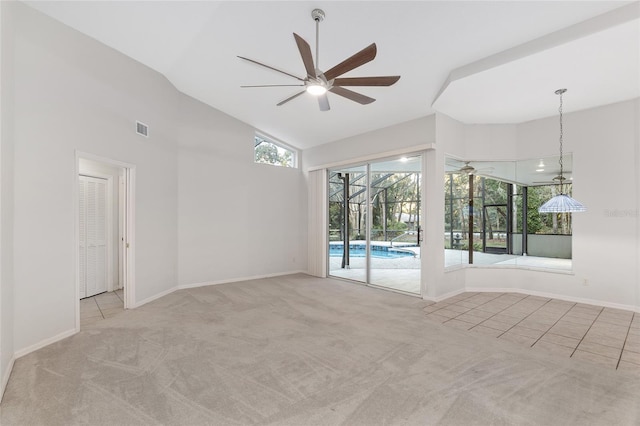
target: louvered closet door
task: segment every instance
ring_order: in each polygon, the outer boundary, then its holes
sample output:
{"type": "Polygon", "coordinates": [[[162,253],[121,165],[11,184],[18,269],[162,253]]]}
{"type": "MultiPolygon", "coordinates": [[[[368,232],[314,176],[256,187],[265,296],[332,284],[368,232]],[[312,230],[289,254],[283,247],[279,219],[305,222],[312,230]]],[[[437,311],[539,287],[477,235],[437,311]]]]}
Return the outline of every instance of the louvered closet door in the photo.
{"type": "Polygon", "coordinates": [[[106,213],[107,205],[107,180],[84,176],[79,176],[79,262],[80,298],[89,297],[107,290],[107,217],[106,213]]]}

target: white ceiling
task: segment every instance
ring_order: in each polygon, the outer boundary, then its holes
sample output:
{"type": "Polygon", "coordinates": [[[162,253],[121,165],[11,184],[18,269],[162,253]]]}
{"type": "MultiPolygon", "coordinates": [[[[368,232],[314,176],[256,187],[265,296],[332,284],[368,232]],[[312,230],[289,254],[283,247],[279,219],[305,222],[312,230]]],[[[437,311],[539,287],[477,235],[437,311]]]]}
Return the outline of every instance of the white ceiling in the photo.
{"type": "MultiPolygon", "coordinates": [[[[432,1],[357,1],[223,2],[205,1],[85,2],[27,1],[29,5],[164,74],[181,91],[290,144],[303,149],[428,115],[434,112],[432,104],[451,71],[631,3],[612,1],[499,1],[492,2],[432,1]],[[304,68],[291,33],[295,32],[315,46],[315,25],[310,15],[313,8],[322,8],[327,15],[320,27],[320,69],[328,69],[374,41],[378,46],[378,58],[344,76],[401,75],[400,81],[389,88],[358,88],[354,90],[377,99],[373,104],[363,106],[329,93],[331,111],[320,113],[316,100],[307,94],[277,108],[276,103],[295,93],[297,88],[268,88],[240,89],[241,84],[294,84],[296,80],[236,58],[242,55],[304,77],[304,68]]],[[[553,91],[561,86],[569,87],[565,112],[587,108],[638,96],[638,20],[492,68],[451,82],[434,107],[464,122],[515,122],[556,114],[557,102],[553,91]]]]}

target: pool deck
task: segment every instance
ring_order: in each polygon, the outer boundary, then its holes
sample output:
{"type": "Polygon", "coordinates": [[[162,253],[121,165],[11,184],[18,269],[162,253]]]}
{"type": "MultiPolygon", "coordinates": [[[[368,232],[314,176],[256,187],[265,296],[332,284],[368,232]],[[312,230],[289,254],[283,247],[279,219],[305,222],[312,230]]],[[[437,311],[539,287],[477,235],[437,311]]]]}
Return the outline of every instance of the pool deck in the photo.
{"type": "MultiPolygon", "coordinates": [[[[385,258],[372,257],[370,264],[370,280],[371,284],[420,296],[420,276],[421,270],[420,247],[410,246],[411,243],[393,243],[393,247],[410,250],[415,253],[415,257],[385,258]]],[[[474,265],[484,266],[493,265],[499,267],[518,267],[554,271],[569,272],[573,269],[571,259],[561,259],[527,256],[474,252],[474,265]]],[[[329,274],[333,276],[366,283],[366,262],[364,257],[351,257],[349,268],[341,268],[342,257],[331,256],[329,260],[330,269],[329,274]]],[[[445,249],[445,268],[452,268],[467,265],[468,251],[445,249]]],[[[391,247],[390,243],[378,241],[371,243],[375,245],[391,247]]],[[[365,241],[352,241],[351,244],[365,245],[365,241]]],[[[330,244],[343,244],[340,242],[331,242],[330,244]]]]}

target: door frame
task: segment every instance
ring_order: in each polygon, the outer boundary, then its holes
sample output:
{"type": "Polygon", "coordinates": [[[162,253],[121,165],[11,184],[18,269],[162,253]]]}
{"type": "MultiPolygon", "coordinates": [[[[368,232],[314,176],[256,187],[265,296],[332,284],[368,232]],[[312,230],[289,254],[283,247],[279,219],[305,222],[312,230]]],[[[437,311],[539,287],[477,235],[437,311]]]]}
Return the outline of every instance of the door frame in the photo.
{"type": "Polygon", "coordinates": [[[124,202],[124,209],[119,209],[124,212],[123,231],[123,239],[121,243],[124,255],[122,256],[123,264],[124,309],[130,309],[135,307],[135,182],[136,166],[132,164],[76,150],[75,155],[75,168],[73,178],[73,205],[74,217],[73,246],[75,263],[74,267],[75,287],[74,297],[75,301],[75,315],[76,331],[80,331],[80,309],[79,258],[78,246],[79,242],[79,188],[78,177],[80,173],[79,162],[81,158],[102,163],[108,166],[124,169],[124,187],[125,191],[124,202]]]}

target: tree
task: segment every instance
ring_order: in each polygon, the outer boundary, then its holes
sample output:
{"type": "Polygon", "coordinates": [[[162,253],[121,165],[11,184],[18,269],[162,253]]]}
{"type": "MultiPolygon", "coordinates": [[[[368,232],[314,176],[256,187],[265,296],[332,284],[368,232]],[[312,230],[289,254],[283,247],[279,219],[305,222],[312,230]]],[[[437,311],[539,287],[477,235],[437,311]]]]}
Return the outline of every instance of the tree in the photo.
{"type": "Polygon", "coordinates": [[[282,166],[291,167],[293,158],[291,151],[281,148],[274,144],[264,141],[255,146],[255,162],[282,166]]]}

